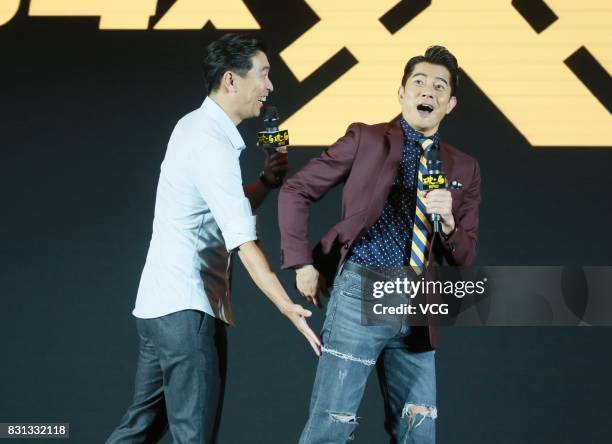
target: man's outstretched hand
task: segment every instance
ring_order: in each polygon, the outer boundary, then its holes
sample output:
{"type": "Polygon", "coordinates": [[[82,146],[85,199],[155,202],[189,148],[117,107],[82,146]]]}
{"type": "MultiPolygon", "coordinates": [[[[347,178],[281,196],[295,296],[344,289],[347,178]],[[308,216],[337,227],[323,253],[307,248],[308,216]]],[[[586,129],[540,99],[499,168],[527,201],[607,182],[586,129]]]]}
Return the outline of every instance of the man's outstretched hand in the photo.
{"type": "Polygon", "coordinates": [[[285,291],[260,247],[253,241],[248,241],[240,245],[238,251],[238,255],[243,263],[247,271],[260,290],[272,301],[282,314],[289,318],[294,325],[306,338],[317,355],[320,356],[321,352],[321,343],[318,337],[309,326],[305,319],[313,314],[298,304],[293,303],[285,291]]]}
{"type": "Polygon", "coordinates": [[[312,312],[303,308],[303,307],[298,304],[291,303],[281,309],[282,312],[294,325],[307,340],[317,356],[321,356],[321,343],[318,337],[307,323],[306,318],[311,316],[312,312]]]}

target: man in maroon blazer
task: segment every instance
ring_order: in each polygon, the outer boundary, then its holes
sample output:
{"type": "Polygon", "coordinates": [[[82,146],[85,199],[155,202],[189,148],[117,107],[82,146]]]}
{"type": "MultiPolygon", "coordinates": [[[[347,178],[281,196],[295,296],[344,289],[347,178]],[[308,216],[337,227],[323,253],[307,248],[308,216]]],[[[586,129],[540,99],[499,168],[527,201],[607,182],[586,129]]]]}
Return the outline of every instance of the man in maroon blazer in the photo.
{"type": "Polygon", "coordinates": [[[279,197],[279,222],[281,234],[282,267],[296,269],[296,285],[301,294],[312,303],[319,305],[319,291],[334,282],[322,332],[323,353],[319,361],[311,401],[309,418],[300,438],[300,444],[325,443],[344,443],[349,440],[357,425],[356,414],[370,371],[376,366],[385,404],[385,427],[393,442],[431,443],[435,441],[436,396],[434,350],[437,343],[436,328],[411,326],[406,323],[371,326],[362,324],[361,311],[365,299],[364,282],[386,268],[419,264],[430,277],[436,265],[447,264],[461,266],[470,265],[476,254],[480,198],[480,177],[478,161],[438,139],[439,122],[455,108],[458,67],[456,58],[442,46],[429,47],[424,56],[412,57],[406,65],[398,95],[402,116],[392,122],[373,125],[352,123],[345,135],[318,157],[313,159],[285,183],[279,197]],[[321,199],[333,186],[343,183],[341,220],[330,229],[312,251],[309,245],[309,205],[321,199]],[[438,148],[444,171],[449,181],[458,181],[464,186],[460,189],[423,191],[418,172],[423,170],[422,162],[432,148],[438,148]],[[434,234],[427,215],[440,214],[440,233],[434,234]]]}

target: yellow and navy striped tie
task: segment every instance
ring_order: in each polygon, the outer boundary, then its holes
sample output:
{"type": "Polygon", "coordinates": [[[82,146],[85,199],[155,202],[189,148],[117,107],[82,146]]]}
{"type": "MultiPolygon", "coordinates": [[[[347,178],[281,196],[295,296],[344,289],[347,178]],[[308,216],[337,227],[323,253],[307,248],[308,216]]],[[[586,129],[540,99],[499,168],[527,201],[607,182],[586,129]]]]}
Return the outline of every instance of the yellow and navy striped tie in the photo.
{"type": "MultiPolygon", "coordinates": [[[[430,243],[430,236],[432,232],[432,227],[425,210],[425,203],[421,193],[417,193],[417,201],[413,229],[410,261],[410,265],[417,274],[421,274],[424,268],[427,266],[428,260],[427,256],[430,243]]],[[[427,174],[426,153],[433,144],[433,139],[425,138],[420,140],[423,151],[420,157],[418,173],[418,190],[423,190],[423,175],[427,174]]]]}

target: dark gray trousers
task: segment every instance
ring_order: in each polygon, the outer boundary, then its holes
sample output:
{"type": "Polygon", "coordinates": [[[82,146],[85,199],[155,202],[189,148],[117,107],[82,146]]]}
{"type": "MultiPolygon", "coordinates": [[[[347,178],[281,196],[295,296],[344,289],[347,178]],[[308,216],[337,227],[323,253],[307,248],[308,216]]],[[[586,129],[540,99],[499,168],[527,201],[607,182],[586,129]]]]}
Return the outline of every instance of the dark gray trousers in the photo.
{"type": "Polygon", "coordinates": [[[212,444],[216,441],[223,399],[226,371],[226,332],[224,323],[205,313],[194,310],[184,310],[157,318],[136,320],[140,341],[133,402],[117,427],[108,439],[105,444],[150,443],[158,442],[169,428],[175,444],[212,444]]]}

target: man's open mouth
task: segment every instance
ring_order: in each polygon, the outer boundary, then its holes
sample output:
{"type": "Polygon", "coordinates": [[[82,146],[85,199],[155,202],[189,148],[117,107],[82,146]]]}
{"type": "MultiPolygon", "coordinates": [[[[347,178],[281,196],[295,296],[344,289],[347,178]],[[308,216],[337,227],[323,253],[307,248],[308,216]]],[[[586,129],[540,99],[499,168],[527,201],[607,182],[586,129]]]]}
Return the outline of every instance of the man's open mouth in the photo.
{"type": "Polygon", "coordinates": [[[263,105],[264,105],[266,101],[267,97],[265,96],[261,97],[257,100],[263,105]]]}
{"type": "Polygon", "coordinates": [[[432,105],[426,104],[418,104],[416,108],[420,116],[424,118],[429,117],[431,113],[432,113],[434,109],[432,105]]]}

